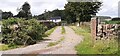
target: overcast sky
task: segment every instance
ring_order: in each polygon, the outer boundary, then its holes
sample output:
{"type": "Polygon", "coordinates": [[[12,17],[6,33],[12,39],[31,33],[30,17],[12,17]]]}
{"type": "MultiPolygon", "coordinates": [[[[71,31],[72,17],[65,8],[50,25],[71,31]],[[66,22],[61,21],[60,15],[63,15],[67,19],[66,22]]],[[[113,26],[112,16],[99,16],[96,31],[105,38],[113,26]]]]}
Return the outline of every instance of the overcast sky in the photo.
{"type": "MultiPolygon", "coordinates": [[[[0,0],[0,9],[2,9],[2,11],[10,11],[15,15],[18,13],[16,9],[21,7],[24,3],[25,2],[27,1],[31,6],[31,11],[33,15],[37,15],[43,13],[45,10],[46,8],[48,12],[48,10],[51,11],[58,8],[59,9],[64,9],[64,6],[67,2],[67,0],[0,0]]],[[[120,1],[120,0],[102,0],[103,4],[103,6],[102,6],[100,11],[97,13],[97,15],[102,16],[106,16],[117,17],[118,15],[118,1],[120,1]]]]}

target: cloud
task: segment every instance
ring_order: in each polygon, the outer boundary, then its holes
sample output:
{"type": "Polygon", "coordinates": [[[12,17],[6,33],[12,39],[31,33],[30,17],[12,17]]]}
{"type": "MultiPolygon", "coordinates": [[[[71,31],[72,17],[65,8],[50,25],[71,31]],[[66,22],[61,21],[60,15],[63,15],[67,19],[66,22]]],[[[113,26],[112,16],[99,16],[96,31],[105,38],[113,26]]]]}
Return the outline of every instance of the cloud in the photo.
{"type": "Polygon", "coordinates": [[[103,2],[103,6],[100,8],[103,10],[101,10],[96,14],[100,16],[105,16],[118,17],[118,1],[120,0],[102,0],[103,2]]]}
{"type": "MultiPolygon", "coordinates": [[[[0,9],[2,9],[4,11],[11,11],[15,16],[18,12],[17,13],[16,9],[21,7],[24,3],[25,2],[27,1],[31,6],[31,11],[33,15],[37,15],[43,13],[45,10],[46,9],[50,11],[51,11],[58,8],[59,9],[64,9],[64,6],[67,2],[67,0],[0,0],[0,9]]],[[[118,16],[118,1],[120,0],[102,0],[103,2],[103,7],[102,5],[101,9],[97,14],[97,15],[102,16],[110,16],[114,17],[118,16]]]]}
{"type": "Polygon", "coordinates": [[[31,6],[31,11],[33,15],[38,14],[36,15],[43,13],[45,10],[46,9],[50,11],[51,11],[58,8],[59,9],[64,9],[65,2],[66,3],[68,2],[65,0],[56,0],[58,1],[54,0],[50,1],[52,0],[1,0],[0,5],[0,9],[2,9],[4,11],[11,11],[15,16],[18,12],[17,13],[16,9],[21,7],[24,3],[25,2],[27,1],[31,6]]]}

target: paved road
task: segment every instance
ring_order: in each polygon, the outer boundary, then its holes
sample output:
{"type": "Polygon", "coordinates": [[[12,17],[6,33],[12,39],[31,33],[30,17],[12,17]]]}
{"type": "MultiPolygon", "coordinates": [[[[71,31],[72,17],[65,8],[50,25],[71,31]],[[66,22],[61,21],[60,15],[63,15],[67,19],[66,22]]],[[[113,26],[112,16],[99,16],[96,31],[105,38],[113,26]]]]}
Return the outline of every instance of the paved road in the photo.
{"type": "Polygon", "coordinates": [[[74,48],[76,45],[82,41],[81,36],[80,36],[76,34],[75,33],[72,29],[66,26],[65,25],[66,34],[61,34],[61,26],[58,26],[52,34],[48,37],[47,38],[45,38],[49,40],[43,41],[34,45],[26,46],[28,47],[14,49],[2,52],[5,54],[76,54],[76,52],[74,48]],[[51,42],[55,42],[59,40],[59,38],[60,40],[62,36],[63,38],[63,35],[65,39],[63,41],[56,45],[51,47],[47,47],[47,45],[51,42]]]}

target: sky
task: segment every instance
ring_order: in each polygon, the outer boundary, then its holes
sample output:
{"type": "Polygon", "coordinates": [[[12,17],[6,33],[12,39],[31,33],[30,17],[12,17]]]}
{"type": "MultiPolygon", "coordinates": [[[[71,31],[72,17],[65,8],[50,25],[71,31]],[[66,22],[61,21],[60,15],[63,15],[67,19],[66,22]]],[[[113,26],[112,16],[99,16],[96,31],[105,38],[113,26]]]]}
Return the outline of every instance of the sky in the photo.
{"type": "MultiPolygon", "coordinates": [[[[25,2],[27,1],[31,6],[31,13],[34,15],[38,15],[44,13],[45,9],[48,11],[51,11],[57,9],[64,9],[65,4],[67,4],[67,0],[0,0],[0,9],[3,11],[7,11],[7,12],[11,11],[15,16],[18,12],[17,13],[17,8],[20,8],[24,3],[25,2]]],[[[103,5],[100,9],[102,10],[98,11],[97,15],[100,16],[106,16],[117,17],[118,15],[118,1],[120,1],[120,0],[102,0],[103,4],[103,5]]]]}

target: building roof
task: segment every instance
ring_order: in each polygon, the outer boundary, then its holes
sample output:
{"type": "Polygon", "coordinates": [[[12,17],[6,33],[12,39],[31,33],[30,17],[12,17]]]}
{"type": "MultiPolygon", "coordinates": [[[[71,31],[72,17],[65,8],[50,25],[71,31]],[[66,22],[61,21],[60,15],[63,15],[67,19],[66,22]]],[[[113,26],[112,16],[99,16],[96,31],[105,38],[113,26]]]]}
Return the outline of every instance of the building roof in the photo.
{"type": "Polygon", "coordinates": [[[37,20],[40,22],[50,22],[52,21],[46,20],[37,20]]]}
{"type": "Polygon", "coordinates": [[[57,19],[61,19],[61,17],[51,17],[50,19],[52,20],[57,19]]]}

